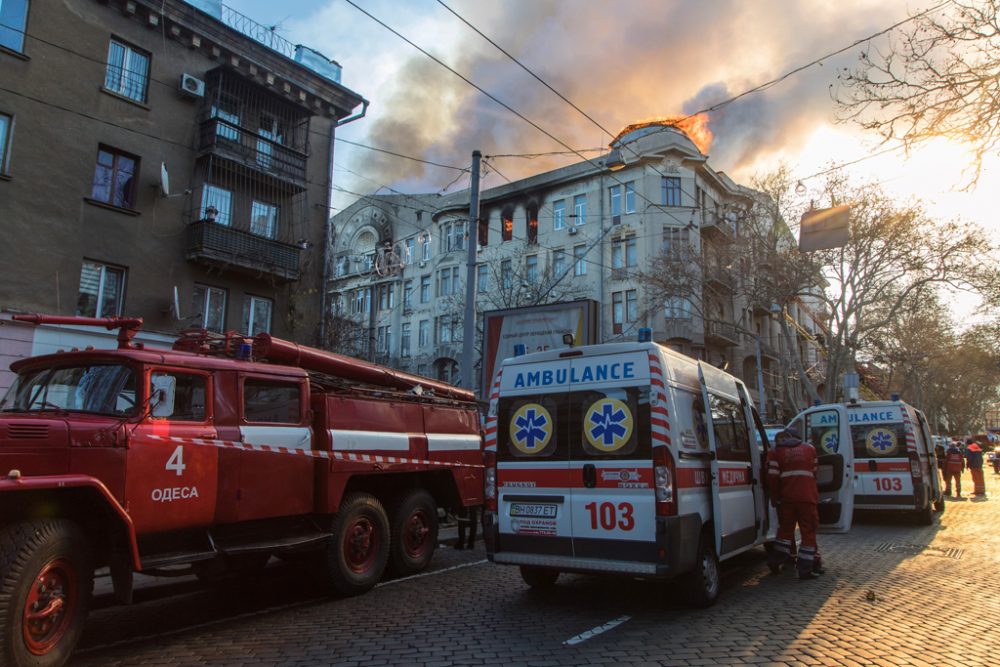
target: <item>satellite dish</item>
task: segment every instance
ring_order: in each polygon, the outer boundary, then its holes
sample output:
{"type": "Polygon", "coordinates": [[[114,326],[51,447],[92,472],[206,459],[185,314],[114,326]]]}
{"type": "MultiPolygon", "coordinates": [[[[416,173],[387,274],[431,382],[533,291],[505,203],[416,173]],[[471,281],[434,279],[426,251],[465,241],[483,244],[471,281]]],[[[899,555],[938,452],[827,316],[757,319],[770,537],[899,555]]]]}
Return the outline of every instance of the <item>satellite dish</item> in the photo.
{"type": "Polygon", "coordinates": [[[159,185],[161,194],[164,197],[168,197],[170,193],[169,182],[169,175],[166,168],[165,163],[161,162],[160,179],[159,185]]]}
{"type": "Polygon", "coordinates": [[[173,288],[173,305],[174,315],[177,320],[183,319],[181,314],[180,307],[179,291],[176,285],[173,288]]]}

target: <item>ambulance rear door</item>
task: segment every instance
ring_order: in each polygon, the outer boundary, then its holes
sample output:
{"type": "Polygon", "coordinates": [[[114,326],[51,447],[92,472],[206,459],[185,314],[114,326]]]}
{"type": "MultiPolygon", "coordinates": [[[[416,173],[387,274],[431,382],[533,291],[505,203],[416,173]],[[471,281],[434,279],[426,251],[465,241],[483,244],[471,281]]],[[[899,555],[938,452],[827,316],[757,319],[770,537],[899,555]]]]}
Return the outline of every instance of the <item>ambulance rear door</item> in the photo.
{"type": "Polygon", "coordinates": [[[497,410],[497,481],[499,534],[496,550],[513,553],[572,557],[571,480],[569,466],[569,444],[566,426],[568,418],[565,396],[569,390],[570,359],[559,359],[540,363],[524,364],[508,362],[504,367],[497,410]]]}
{"type": "Polygon", "coordinates": [[[649,355],[645,350],[572,359],[570,393],[564,397],[567,403],[570,468],[572,479],[571,502],[574,555],[578,558],[599,558],[624,562],[650,564],[656,561],[655,489],[653,475],[651,430],[649,355]]]}
{"type": "Polygon", "coordinates": [[[848,532],[852,524],[854,505],[854,489],[855,479],[853,449],[847,409],[842,405],[828,404],[810,408],[799,414],[789,426],[802,435],[803,439],[814,446],[817,456],[817,467],[816,476],[819,495],[818,511],[821,532],[848,532]]]}
{"type": "Polygon", "coordinates": [[[914,509],[916,498],[907,446],[908,435],[903,416],[904,405],[898,403],[881,402],[848,407],[851,421],[851,431],[858,483],[856,503],[863,509],[914,509]]]}
{"type": "Polygon", "coordinates": [[[754,490],[753,455],[748,424],[734,378],[716,368],[699,362],[699,375],[704,403],[710,455],[713,520],[716,552],[720,560],[756,545],[760,523],[754,490]]]}

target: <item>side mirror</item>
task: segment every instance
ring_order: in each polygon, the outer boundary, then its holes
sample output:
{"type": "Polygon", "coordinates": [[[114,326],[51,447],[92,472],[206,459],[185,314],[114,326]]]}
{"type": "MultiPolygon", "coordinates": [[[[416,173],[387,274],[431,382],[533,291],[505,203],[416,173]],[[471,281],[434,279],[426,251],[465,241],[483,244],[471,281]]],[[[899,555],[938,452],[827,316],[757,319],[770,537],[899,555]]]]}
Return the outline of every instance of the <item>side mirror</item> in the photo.
{"type": "Polygon", "coordinates": [[[152,417],[169,417],[173,415],[174,411],[174,407],[176,384],[176,378],[169,375],[153,375],[151,379],[150,398],[150,413],[152,417]]]}

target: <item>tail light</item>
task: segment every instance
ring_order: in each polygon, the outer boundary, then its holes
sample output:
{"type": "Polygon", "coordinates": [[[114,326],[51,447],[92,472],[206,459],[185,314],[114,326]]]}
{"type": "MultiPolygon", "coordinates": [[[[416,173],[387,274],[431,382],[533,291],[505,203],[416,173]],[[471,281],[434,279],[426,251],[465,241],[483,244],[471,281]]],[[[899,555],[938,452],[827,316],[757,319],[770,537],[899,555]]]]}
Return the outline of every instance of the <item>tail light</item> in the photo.
{"type": "Polygon", "coordinates": [[[911,451],[909,455],[910,459],[910,467],[911,475],[914,479],[918,479],[922,478],[922,465],[918,454],[911,451]]]}
{"type": "Polygon", "coordinates": [[[496,455],[495,451],[488,450],[484,452],[484,490],[485,508],[489,511],[497,511],[497,500],[496,455]]]}
{"type": "Polygon", "coordinates": [[[667,446],[654,446],[653,451],[654,475],[654,483],[656,502],[656,515],[661,516],[672,515],[676,514],[675,481],[675,470],[673,461],[667,446]]]}

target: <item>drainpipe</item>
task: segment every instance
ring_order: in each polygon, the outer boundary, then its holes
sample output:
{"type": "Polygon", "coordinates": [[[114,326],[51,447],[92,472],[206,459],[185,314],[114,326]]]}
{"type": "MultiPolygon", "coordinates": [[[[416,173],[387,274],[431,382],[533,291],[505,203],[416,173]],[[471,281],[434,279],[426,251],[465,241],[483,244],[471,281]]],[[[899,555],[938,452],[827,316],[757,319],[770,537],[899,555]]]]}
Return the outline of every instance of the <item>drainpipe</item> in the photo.
{"type": "Polygon", "coordinates": [[[606,309],[604,305],[605,264],[604,260],[605,242],[607,234],[611,229],[605,230],[603,226],[605,221],[604,212],[605,172],[602,168],[599,181],[600,194],[599,199],[599,218],[601,230],[600,245],[599,274],[599,294],[598,305],[599,313],[598,320],[599,324],[598,331],[598,343],[604,343],[603,314],[606,309]]]}
{"type": "Polygon", "coordinates": [[[324,227],[324,240],[322,252],[322,282],[320,290],[320,314],[319,347],[323,348],[325,344],[327,331],[327,322],[329,266],[332,259],[329,253],[333,239],[333,227],[332,218],[334,190],[334,157],[335,135],[336,129],[350,122],[361,119],[365,116],[370,102],[362,99],[362,108],[360,112],[337,121],[331,125],[328,146],[329,161],[326,203],[324,209],[325,220],[324,227]]]}

